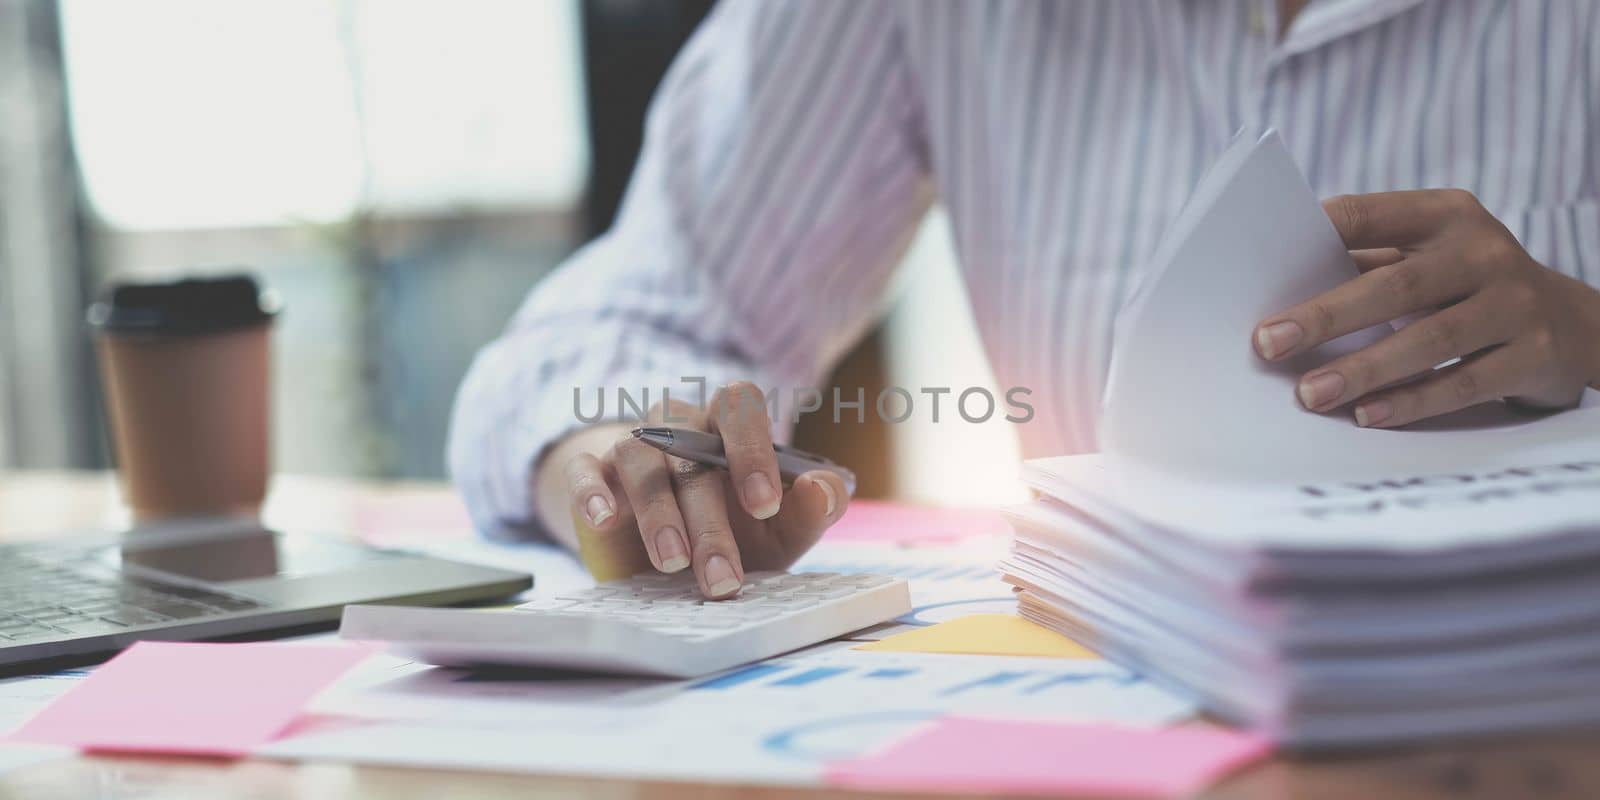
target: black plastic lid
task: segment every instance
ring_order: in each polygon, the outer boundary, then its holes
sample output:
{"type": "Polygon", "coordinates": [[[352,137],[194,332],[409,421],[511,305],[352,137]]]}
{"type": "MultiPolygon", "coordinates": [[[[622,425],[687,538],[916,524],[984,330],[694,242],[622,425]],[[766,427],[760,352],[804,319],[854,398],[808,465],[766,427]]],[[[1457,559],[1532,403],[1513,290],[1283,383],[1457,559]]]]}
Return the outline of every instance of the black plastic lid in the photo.
{"type": "Polygon", "coordinates": [[[172,335],[198,335],[253,327],[268,323],[278,311],[278,304],[272,292],[262,292],[253,278],[247,275],[230,275],[213,278],[194,278],[165,283],[119,284],[112,286],[100,301],[89,307],[88,318],[90,325],[103,331],[127,334],[172,335]]]}

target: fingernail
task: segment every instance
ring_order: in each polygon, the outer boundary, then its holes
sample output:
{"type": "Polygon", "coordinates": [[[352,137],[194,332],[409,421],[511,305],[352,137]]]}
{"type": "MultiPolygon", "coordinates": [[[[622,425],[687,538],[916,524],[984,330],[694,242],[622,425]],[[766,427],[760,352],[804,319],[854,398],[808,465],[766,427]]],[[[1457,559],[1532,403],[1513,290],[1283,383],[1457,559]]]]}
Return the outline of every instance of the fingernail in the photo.
{"type": "Polygon", "coordinates": [[[662,570],[668,573],[677,573],[689,565],[682,538],[680,534],[675,528],[668,527],[660,530],[655,537],[656,547],[662,570]]]}
{"type": "Polygon", "coordinates": [[[1365,427],[1380,424],[1392,416],[1393,412],[1392,404],[1388,400],[1379,399],[1359,404],[1354,411],[1355,420],[1358,426],[1365,427]]]}
{"type": "Polygon", "coordinates": [[[1298,392],[1302,403],[1307,409],[1316,410],[1330,404],[1341,395],[1345,387],[1345,379],[1338,372],[1324,372],[1303,379],[1299,385],[1298,392]]]}
{"type": "Polygon", "coordinates": [[[706,562],[704,576],[712,597],[722,597],[736,593],[741,587],[740,581],[735,575],[732,567],[727,559],[719,555],[713,555],[706,562]]]}
{"type": "Polygon", "coordinates": [[[1305,333],[1299,324],[1292,321],[1281,321],[1257,328],[1256,338],[1258,349],[1262,356],[1269,359],[1275,358],[1287,352],[1300,342],[1305,333]]]}
{"type": "Polygon", "coordinates": [[[599,526],[612,517],[614,512],[609,502],[603,496],[595,495],[590,497],[586,504],[586,513],[592,525],[599,526]]]}
{"type": "Polygon", "coordinates": [[[753,473],[745,479],[743,492],[745,505],[756,519],[768,519],[778,512],[780,503],[779,496],[768,477],[761,473],[753,473]]]}
{"type": "Polygon", "coordinates": [[[812,480],[819,488],[825,496],[826,502],[825,516],[831,517],[837,508],[837,499],[834,488],[827,481],[818,479],[812,480]]]}

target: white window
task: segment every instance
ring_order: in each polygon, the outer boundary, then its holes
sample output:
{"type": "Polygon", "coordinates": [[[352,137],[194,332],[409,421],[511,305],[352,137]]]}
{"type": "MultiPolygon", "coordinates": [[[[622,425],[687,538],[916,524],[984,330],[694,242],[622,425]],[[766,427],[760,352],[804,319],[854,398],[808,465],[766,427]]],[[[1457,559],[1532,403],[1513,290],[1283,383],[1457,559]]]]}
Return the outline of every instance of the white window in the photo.
{"type": "Polygon", "coordinates": [[[382,213],[569,207],[579,199],[588,170],[576,0],[64,0],[63,28],[74,134],[90,202],[102,222],[123,230],[190,229],[335,221],[362,207],[382,213]]]}

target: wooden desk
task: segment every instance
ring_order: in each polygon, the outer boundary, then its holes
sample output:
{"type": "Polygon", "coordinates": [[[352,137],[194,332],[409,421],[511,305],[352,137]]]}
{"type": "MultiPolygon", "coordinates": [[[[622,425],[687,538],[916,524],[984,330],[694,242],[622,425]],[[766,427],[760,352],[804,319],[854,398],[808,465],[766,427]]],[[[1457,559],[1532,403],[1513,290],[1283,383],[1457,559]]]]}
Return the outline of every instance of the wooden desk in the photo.
{"type": "MultiPolygon", "coordinates": [[[[37,798],[201,798],[488,798],[727,798],[779,799],[813,796],[816,792],[758,787],[627,781],[593,777],[476,773],[325,764],[95,756],[40,764],[0,775],[0,797],[37,798]]],[[[1217,800],[1283,798],[1488,798],[1547,797],[1591,800],[1600,796],[1600,732],[1577,735],[1526,737],[1504,741],[1437,745],[1407,750],[1268,762],[1217,786],[1203,796],[1217,800]]],[[[39,535],[55,530],[119,522],[124,516],[109,476],[97,473],[0,473],[0,536],[39,535]]],[[[373,503],[402,503],[439,497],[450,490],[437,484],[376,484],[287,476],[276,481],[265,514],[270,525],[351,530],[373,503]]],[[[895,797],[830,791],[829,797],[895,797]]]]}

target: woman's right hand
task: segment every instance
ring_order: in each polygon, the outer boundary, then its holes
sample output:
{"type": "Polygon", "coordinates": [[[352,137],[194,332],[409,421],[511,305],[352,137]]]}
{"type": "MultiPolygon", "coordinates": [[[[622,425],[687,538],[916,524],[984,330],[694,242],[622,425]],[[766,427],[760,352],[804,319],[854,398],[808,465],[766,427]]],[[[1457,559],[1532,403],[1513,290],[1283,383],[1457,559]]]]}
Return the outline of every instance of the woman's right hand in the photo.
{"type": "MultiPolygon", "coordinates": [[[[850,497],[840,477],[823,469],[804,474],[785,490],[780,479],[766,404],[760,390],[746,381],[720,388],[706,409],[675,401],[669,408],[658,404],[648,412],[646,422],[698,429],[721,436],[730,469],[713,468],[667,455],[631,436],[631,426],[607,425],[576,432],[551,450],[534,474],[543,510],[559,491],[572,516],[572,544],[597,580],[609,580],[651,569],[671,574],[692,566],[703,596],[720,599],[737,595],[747,570],[785,569],[794,562],[843,514],[850,497]]],[[[545,520],[552,530],[563,531],[549,513],[545,520]]]]}

